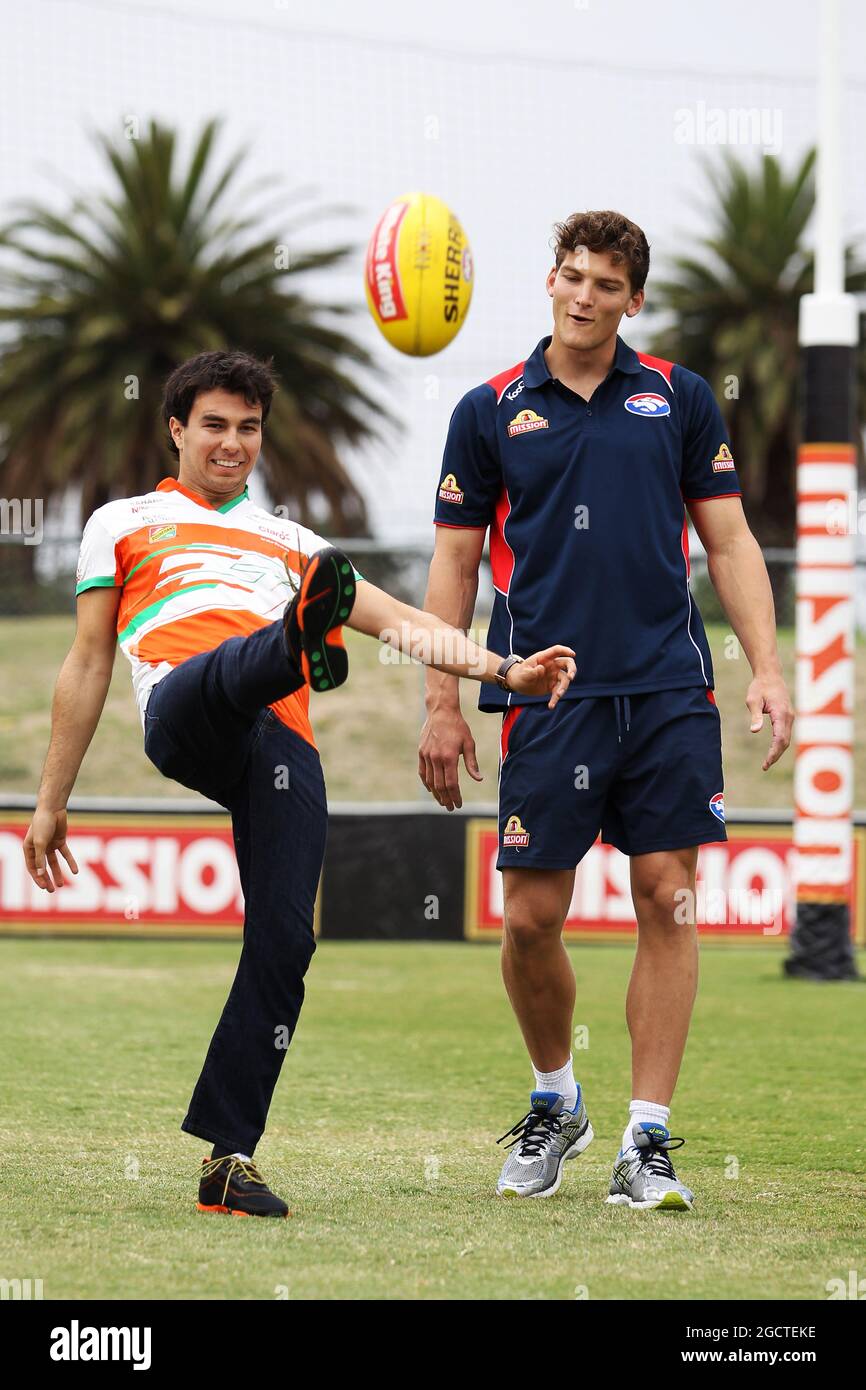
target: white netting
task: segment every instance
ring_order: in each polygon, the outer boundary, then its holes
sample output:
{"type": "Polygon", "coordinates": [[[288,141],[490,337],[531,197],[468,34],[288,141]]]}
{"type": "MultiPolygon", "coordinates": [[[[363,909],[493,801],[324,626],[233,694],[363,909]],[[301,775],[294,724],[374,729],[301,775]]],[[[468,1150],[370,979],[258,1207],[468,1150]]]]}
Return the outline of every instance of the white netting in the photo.
{"type": "MultiPolygon", "coordinates": [[[[323,203],[349,203],[352,215],[323,220],[302,242],[354,240],[359,247],[353,266],[319,286],[322,295],[362,304],[362,249],[379,213],[396,194],[420,187],[439,195],[458,212],[472,242],[477,275],[473,305],[461,336],[442,355],[422,361],[400,357],[384,344],[364,312],[354,329],[392,373],[382,395],[406,422],[405,435],[348,459],[365,490],[375,528],[385,539],[428,537],[438,466],[450,411],[463,391],[526,355],[548,329],[549,308],[543,285],[551,223],[579,207],[616,206],[643,226],[653,246],[655,268],[702,231],[700,159],[720,154],[712,139],[713,111],[757,110],[759,138],[740,152],[757,159],[762,139],[792,166],[816,137],[815,86],[811,78],[708,74],[684,68],[676,30],[694,11],[687,3],[662,6],[660,21],[671,29],[665,66],[644,58],[642,31],[651,19],[643,6],[625,6],[619,40],[602,62],[585,57],[586,3],[545,7],[545,22],[555,26],[556,44],[544,54],[520,43],[528,7],[509,2],[476,6],[466,35],[455,29],[453,0],[431,13],[428,35],[410,40],[394,34],[356,38],[344,30],[305,32],[299,25],[342,21],[345,3],[309,11],[299,4],[186,1],[178,6],[117,0],[38,0],[26,6],[4,7],[2,72],[4,102],[0,213],[22,195],[64,204],[59,178],[79,191],[105,180],[104,163],[86,136],[89,129],[121,132],[125,117],[158,118],[181,129],[185,149],[205,118],[222,111],[227,119],[223,155],[249,141],[248,175],[277,174],[286,182],[287,218],[295,211],[291,190],[312,184],[323,203]],[[489,15],[490,48],[478,40],[478,11],[489,15]]],[[[866,129],[866,83],[856,77],[847,83],[845,103],[845,169],[858,165],[856,135],[866,129]]],[[[846,187],[846,233],[866,227],[866,183],[851,176],[846,187]]],[[[792,25],[813,25],[812,6],[778,7],[792,25]]],[[[633,345],[643,347],[649,325],[638,320],[628,328],[633,345]]],[[[847,5],[845,24],[863,27],[862,7],[847,5]]],[[[749,32],[742,32],[742,65],[749,65],[749,32]]],[[[369,11],[357,11],[357,24],[373,24],[369,11]]],[[[703,66],[714,61],[709,42],[703,66]]]]}

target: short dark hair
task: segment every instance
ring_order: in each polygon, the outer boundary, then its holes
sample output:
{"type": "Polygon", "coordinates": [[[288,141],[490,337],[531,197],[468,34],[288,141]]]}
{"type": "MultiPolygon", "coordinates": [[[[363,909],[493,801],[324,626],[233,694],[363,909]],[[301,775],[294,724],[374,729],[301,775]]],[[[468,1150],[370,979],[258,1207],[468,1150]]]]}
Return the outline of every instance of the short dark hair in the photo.
{"type": "Polygon", "coordinates": [[[262,405],[262,424],[267,420],[277,380],[271,369],[273,358],[263,361],[241,351],[217,350],[198,354],[176,367],[165,382],[162,403],[162,417],[168,433],[169,447],[176,457],[180,455],[169,430],[169,421],[174,416],[186,426],[197,395],[208,390],[221,389],[234,394],[242,395],[249,405],[262,405]]]}
{"type": "Polygon", "coordinates": [[[555,224],[554,229],[555,264],[558,269],[567,253],[583,246],[594,252],[608,252],[616,265],[624,263],[627,267],[632,293],[636,293],[643,288],[648,275],[650,260],[650,248],[643,230],[619,212],[604,210],[571,214],[566,220],[555,224]]]}

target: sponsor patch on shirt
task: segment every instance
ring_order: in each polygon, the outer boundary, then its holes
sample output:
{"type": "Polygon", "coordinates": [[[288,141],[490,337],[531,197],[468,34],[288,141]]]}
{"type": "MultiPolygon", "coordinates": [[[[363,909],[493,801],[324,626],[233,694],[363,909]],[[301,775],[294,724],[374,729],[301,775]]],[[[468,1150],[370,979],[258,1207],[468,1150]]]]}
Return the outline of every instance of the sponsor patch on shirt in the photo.
{"type": "Polygon", "coordinates": [[[714,471],[723,471],[732,470],[735,468],[733,457],[727,445],[723,442],[720,446],[718,451],[712,461],[712,467],[714,471]]]}
{"type": "Polygon", "coordinates": [[[665,397],[657,393],[641,392],[627,398],[624,403],[624,408],[631,413],[650,418],[659,418],[670,414],[670,404],[665,397]]]}
{"type": "Polygon", "coordinates": [[[166,524],[168,525],[154,526],[149,528],[148,536],[149,542],[156,542],[175,538],[177,533],[177,528],[175,524],[166,524]]]}
{"type": "Polygon", "coordinates": [[[439,498],[443,501],[458,504],[462,504],[464,497],[464,492],[461,490],[454,474],[449,474],[444,478],[439,490],[439,498]]]}
{"type": "Polygon", "coordinates": [[[530,840],[530,833],[523,827],[519,817],[515,815],[509,816],[503,831],[503,847],[527,847],[530,840]]]}
{"type": "Polygon", "coordinates": [[[517,414],[507,426],[507,432],[510,437],[541,429],[549,428],[549,421],[530,409],[524,409],[517,414]]]}

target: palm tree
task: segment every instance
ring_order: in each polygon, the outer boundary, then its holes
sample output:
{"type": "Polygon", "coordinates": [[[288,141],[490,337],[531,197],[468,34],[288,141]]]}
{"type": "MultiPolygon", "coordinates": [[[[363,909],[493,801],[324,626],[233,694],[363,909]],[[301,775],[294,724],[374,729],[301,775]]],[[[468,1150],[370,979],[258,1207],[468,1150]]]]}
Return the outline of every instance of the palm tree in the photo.
{"type": "MultiPolygon", "coordinates": [[[[793,545],[796,508],[795,463],[798,440],[800,366],[797,332],[800,297],[813,289],[814,258],[802,243],[814,206],[814,151],[809,151],[791,177],[787,176],[774,156],[764,156],[759,167],[750,170],[730,156],[706,170],[718,203],[712,211],[714,230],[691,254],[674,258],[670,277],[651,281],[649,311],[665,315],[671,322],[655,334],[650,352],[682,363],[709,380],[725,412],[750,522],[763,545],[793,545]]],[[[847,288],[853,292],[866,288],[866,268],[855,264],[853,247],[846,251],[847,288]]],[[[866,382],[866,353],[861,349],[858,368],[866,382]]]]}
{"type": "MultiPolygon", "coordinates": [[[[62,216],[31,202],[0,233],[0,245],[12,253],[0,276],[0,322],[8,326],[0,350],[0,400],[6,493],[52,498],[76,483],[81,489],[82,520],[109,497],[147,492],[167,471],[170,460],[158,411],[164,378],[179,362],[200,351],[235,346],[272,362],[281,384],[273,400],[260,467],[273,497],[305,524],[312,520],[335,535],[362,534],[367,528],[364,501],[339,460],[340,443],[358,443],[372,435],[370,421],[383,421],[382,407],[359,386],[357,369],[370,370],[371,358],[334,320],[347,310],[338,304],[314,304],[302,291],[304,273],[340,266],[352,248],[344,246],[292,255],[286,266],[285,234],[263,233],[263,214],[236,215],[230,208],[249,206],[251,190],[234,186],[244,150],[210,174],[219,121],[211,119],[201,131],[186,170],[175,171],[176,135],[153,121],[141,139],[97,137],[114,175],[108,192],[78,197],[62,216]]],[[[314,211],[297,215],[288,228],[291,234],[318,214],[314,211]]]]}

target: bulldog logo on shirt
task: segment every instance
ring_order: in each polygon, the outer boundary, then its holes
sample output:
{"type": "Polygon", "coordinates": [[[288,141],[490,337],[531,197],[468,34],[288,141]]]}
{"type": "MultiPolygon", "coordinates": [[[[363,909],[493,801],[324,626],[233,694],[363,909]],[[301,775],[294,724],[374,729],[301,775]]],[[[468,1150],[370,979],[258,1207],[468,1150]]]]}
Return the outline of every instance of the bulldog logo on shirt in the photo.
{"type": "Polygon", "coordinates": [[[653,392],[642,392],[629,396],[624,403],[624,408],[630,413],[647,418],[659,418],[670,415],[670,404],[664,396],[653,392]]]}

